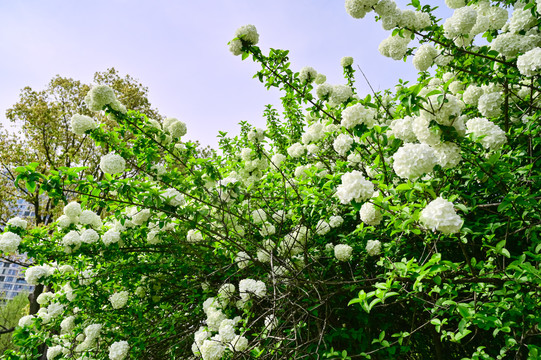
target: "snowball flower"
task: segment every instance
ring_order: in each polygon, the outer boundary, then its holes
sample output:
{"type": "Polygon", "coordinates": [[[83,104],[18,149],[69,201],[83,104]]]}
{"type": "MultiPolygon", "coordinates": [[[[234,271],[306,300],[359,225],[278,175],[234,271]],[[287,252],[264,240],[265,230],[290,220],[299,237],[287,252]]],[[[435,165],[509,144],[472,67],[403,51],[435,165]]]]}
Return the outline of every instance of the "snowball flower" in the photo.
{"type": "Polygon", "coordinates": [[[200,347],[199,350],[203,359],[204,360],[218,360],[222,359],[222,357],[225,351],[225,347],[223,346],[221,342],[213,340],[205,340],[200,347]]]}
{"type": "Polygon", "coordinates": [[[350,129],[360,124],[366,124],[370,128],[374,125],[375,119],[375,113],[373,109],[366,108],[361,104],[356,104],[347,108],[342,112],[342,116],[341,125],[348,129],[350,129]]]}
{"type": "Polygon", "coordinates": [[[334,254],[336,258],[340,261],[348,261],[351,259],[352,255],[353,248],[351,246],[344,244],[339,244],[335,246],[334,247],[334,254]]]}
{"type": "Polygon", "coordinates": [[[331,95],[333,91],[333,86],[327,83],[321,83],[316,89],[316,94],[319,99],[324,100],[328,99],[331,95]]]}
{"type": "Polygon", "coordinates": [[[347,204],[354,200],[360,202],[369,199],[372,195],[374,191],[374,187],[373,183],[365,179],[361,172],[355,170],[351,172],[344,174],[341,178],[342,184],[338,186],[336,193],[337,198],[338,197],[342,204],[347,204]]]}
{"type": "Polygon", "coordinates": [[[333,147],[337,153],[338,153],[342,156],[345,156],[350,149],[353,143],[353,138],[350,136],[345,134],[341,134],[334,140],[333,145],[333,147]]]}
{"type": "Polygon", "coordinates": [[[250,262],[250,257],[247,253],[243,251],[239,251],[236,256],[235,261],[240,270],[248,266],[250,262]]]}
{"type": "Polygon", "coordinates": [[[91,118],[87,116],[78,114],[76,114],[72,116],[71,121],[71,131],[77,135],[84,135],[86,131],[94,129],[98,127],[97,123],[91,118]]]}
{"type": "Polygon", "coordinates": [[[331,216],[329,220],[329,225],[334,228],[339,227],[343,222],[344,221],[342,217],[340,216],[331,216]]]}
{"type": "Polygon", "coordinates": [[[34,266],[26,269],[25,274],[25,279],[28,284],[33,285],[38,285],[40,281],[44,280],[49,274],[48,270],[45,266],[41,266],[37,265],[39,266],[34,266]]]}
{"type": "Polygon", "coordinates": [[[499,92],[494,92],[490,93],[484,94],[478,98],[478,107],[479,111],[484,117],[491,118],[497,117],[502,114],[501,106],[504,100],[499,92]]]}
{"type": "Polygon", "coordinates": [[[464,92],[462,100],[463,100],[465,104],[477,106],[479,98],[483,95],[483,91],[480,87],[473,85],[469,85],[464,92]]]}
{"type": "Polygon", "coordinates": [[[417,140],[416,136],[412,129],[413,118],[407,115],[405,118],[393,120],[390,125],[391,130],[393,135],[397,138],[406,142],[413,142],[417,140]]]}
{"type": "Polygon", "coordinates": [[[433,146],[434,154],[436,156],[437,162],[442,168],[455,168],[462,159],[460,147],[456,144],[451,142],[445,142],[440,144],[433,146]]]}
{"type": "Polygon", "coordinates": [[[73,230],[72,230],[62,238],[62,245],[67,246],[71,246],[75,248],[76,248],[80,246],[82,241],[80,236],[78,232],[73,230]]]}
{"type": "Polygon", "coordinates": [[[257,209],[252,212],[252,217],[254,221],[254,223],[258,224],[262,223],[267,220],[267,216],[264,210],[262,209],[257,209]]]}
{"type": "Polygon", "coordinates": [[[234,351],[239,352],[241,352],[245,351],[248,347],[248,340],[245,336],[236,335],[234,339],[231,341],[231,345],[234,351]]]}
{"type": "Polygon", "coordinates": [[[0,250],[5,254],[14,253],[18,250],[17,249],[20,244],[21,240],[20,236],[14,233],[10,232],[5,232],[0,238],[0,250]]]}
{"type": "Polygon", "coordinates": [[[71,316],[67,317],[63,320],[62,321],[60,325],[61,329],[61,334],[65,334],[71,332],[75,327],[75,318],[74,316],[71,316]]]}
{"type": "Polygon", "coordinates": [[[291,157],[296,158],[297,158],[304,154],[305,150],[305,148],[302,144],[298,143],[294,143],[294,144],[290,146],[287,150],[288,153],[291,157]]]}
{"type": "Polygon", "coordinates": [[[468,35],[473,28],[476,22],[477,18],[477,12],[474,8],[469,6],[465,6],[455,10],[452,16],[446,20],[443,26],[445,36],[449,39],[453,39],[459,36],[468,35]]]}
{"type": "Polygon", "coordinates": [[[12,226],[13,227],[17,227],[22,229],[26,229],[27,227],[27,221],[19,217],[15,217],[8,220],[7,224],[12,226]]]}
{"type": "Polygon", "coordinates": [[[334,104],[340,104],[348,100],[353,94],[352,89],[347,85],[335,85],[332,87],[332,91],[330,94],[329,101],[334,104]]]}
{"type": "Polygon", "coordinates": [[[109,359],[112,360],[121,360],[125,359],[128,353],[129,349],[129,345],[127,341],[120,341],[113,343],[109,348],[109,359]]]}
{"type": "Polygon", "coordinates": [[[540,73],[541,67],[541,48],[537,47],[537,48],[533,49],[518,57],[517,62],[517,66],[520,73],[525,76],[531,77],[540,73]]]}
{"type": "Polygon", "coordinates": [[[317,75],[317,71],[314,68],[310,67],[303,67],[300,72],[299,75],[299,80],[303,83],[307,82],[310,83],[314,81],[317,75]]]}
{"type": "Polygon", "coordinates": [[[366,250],[369,256],[376,256],[380,254],[381,252],[381,244],[379,240],[369,240],[367,241],[366,250]]]}
{"type": "Polygon", "coordinates": [[[70,202],[69,204],[64,207],[63,211],[65,215],[71,219],[75,219],[79,217],[82,213],[81,205],[79,203],[75,202],[70,202]]]}
{"type": "Polygon", "coordinates": [[[246,300],[254,296],[260,298],[265,296],[267,291],[265,285],[262,281],[250,279],[244,279],[239,282],[239,292],[242,299],[246,300]]]}
{"type": "Polygon", "coordinates": [[[492,122],[484,118],[473,118],[466,122],[467,132],[472,134],[476,137],[483,137],[479,140],[484,147],[489,150],[494,150],[499,148],[507,141],[505,133],[502,129],[492,122]]]}
{"type": "Polygon", "coordinates": [[[374,204],[367,202],[361,206],[360,213],[360,217],[361,219],[365,224],[374,226],[379,224],[380,223],[382,219],[382,215],[379,209],[374,204]]]}
{"type": "Polygon", "coordinates": [[[80,237],[82,242],[90,244],[91,243],[93,243],[99,240],[99,236],[97,232],[95,230],[91,229],[87,229],[82,232],[80,237]]]}
{"type": "Polygon", "coordinates": [[[103,234],[102,239],[103,243],[107,246],[112,243],[117,243],[120,239],[120,232],[113,230],[115,229],[111,229],[109,230],[103,234]]]}
{"type": "Polygon", "coordinates": [[[168,188],[162,195],[163,198],[166,199],[168,204],[174,206],[180,206],[185,204],[185,200],[183,195],[177,190],[172,188],[168,188]]]}
{"type": "Polygon", "coordinates": [[[279,168],[282,163],[286,158],[286,156],[281,154],[276,154],[271,157],[271,163],[277,168],[279,168]]]}
{"type": "Polygon", "coordinates": [[[195,243],[199,242],[203,240],[203,237],[200,231],[195,229],[191,229],[193,230],[189,230],[187,234],[187,241],[191,243],[195,243]]]}
{"type": "Polygon", "coordinates": [[[131,220],[134,224],[139,226],[146,222],[150,217],[150,209],[144,209],[140,211],[139,211],[135,208],[132,213],[131,216],[131,220]]]}
{"type": "Polygon", "coordinates": [[[115,293],[109,297],[109,301],[111,302],[113,308],[115,309],[119,309],[125,306],[128,300],[129,294],[127,291],[123,291],[115,293]]]}
{"type": "Polygon", "coordinates": [[[25,315],[19,319],[18,326],[20,327],[24,327],[31,326],[33,323],[34,316],[32,315],[25,315]]]}
{"type": "Polygon", "coordinates": [[[322,219],[317,223],[316,228],[316,232],[317,234],[322,236],[326,234],[330,231],[331,227],[330,227],[329,223],[328,223],[322,219]]]}
{"type": "Polygon", "coordinates": [[[340,62],[342,67],[347,67],[352,65],[354,61],[353,57],[347,56],[346,56],[342,58],[340,62]]]}
{"type": "Polygon", "coordinates": [[[430,44],[422,44],[417,50],[413,58],[413,64],[417,70],[421,71],[425,71],[434,64],[434,60],[438,55],[438,51],[430,44]]]}
{"type": "Polygon", "coordinates": [[[178,120],[179,119],[173,118],[166,118],[164,122],[164,129],[169,132],[170,135],[174,138],[179,138],[183,136],[187,133],[187,128],[185,123],[178,120]]]}
{"type": "Polygon", "coordinates": [[[125,172],[124,171],[126,167],[126,163],[124,159],[120,155],[112,153],[102,156],[100,162],[100,169],[105,173],[113,174],[125,172]]]}
{"type": "Polygon", "coordinates": [[[407,143],[397,150],[397,151],[393,156],[393,168],[396,174],[402,178],[413,180],[418,178],[424,174],[432,171],[437,161],[434,152],[430,146],[425,144],[413,144],[407,143]]]}
{"type": "Polygon", "coordinates": [[[250,24],[242,26],[236,30],[234,37],[239,39],[243,42],[249,45],[255,45],[258,43],[259,39],[259,35],[255,26],[250,24]]]}
{"type": "Polygon", "coordinates": [[[463,225],[463,220],[456,213],[452,203],[440,197],[430,202],[420,213],[420,222],[430,229],[439,231],[445,234],[458,233],[463,225]]]}
{"type": "Polygon", "coordinates": [[[64,348],[60,345],[54,345],[56,346],[49,347],[46,354],[47,360],[52,360],[56,358],[63,353],[64,348]]]}
{"type": "Polygon", "coordinates": [[[85,102],[91,111],[98,111],[102,110],[107,104],[114,110],[119,111],[125,113],[125,107],[117,100],[113,90],[109,86],[105,85],[96,85],[88,92],[85,98],[85,102]]]}
{"type": "Polygon", "coordinates": [[[401,60],[405,56],[408,46],[408,45],[411,40],[409,37],[404,37],[398,36],[390,36],[382,41],[379,46],[378,49],[383,56],[389,57],[395,60],[401,60]]]}

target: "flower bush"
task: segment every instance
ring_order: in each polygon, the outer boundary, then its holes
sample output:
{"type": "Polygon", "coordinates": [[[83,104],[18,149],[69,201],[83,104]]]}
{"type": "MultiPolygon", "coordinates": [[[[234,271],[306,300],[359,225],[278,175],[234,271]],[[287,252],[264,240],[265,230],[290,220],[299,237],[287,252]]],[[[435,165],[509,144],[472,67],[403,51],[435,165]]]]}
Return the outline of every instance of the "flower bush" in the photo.
{"type": "Polygon", "coordinates": [[[9,359],[35,359],[45,352],[49,358],[134,359],[333,358],[475,359],[534,358],[541,356],[539,299],[541,294],[540,179],[539,97],[541,86],[536,50],[541,43],[538,4],[514,2],[510,8],[486,1],[446,1],[456,12],[440,25],[431,6],[412,1],[413,9],[400,10],[393,0],[346,0],[346,11],[356,19],[375,11],[384,28],[393,31],[380,47],[381,53],[397,60],[414,55],[414,64],[420,72],[417,84],[400,81],[396,89],[361,95],[356,88],[353,58],[341,59],[346,84],[328,84],[313,67],[292,71],[286,50],[271,49],[267,55],[257,46],[259,35],[253,24],[239,28],[230,44],[230,52],[261,64],[256,76],[267,88],[276,87],[283,91],[284,117],[270,105],[265,110],[267,129],[256,129],[244,122],[239,137],[220,136],[220,150],[203,159],[193,143],[183,141],[187,125],[172,117],[162,123],[123,107],[105,87],[94,88],[86,99],[91,110],[106,112],[117,124],[113,133],[89,118],[73,117],[73,132],[87,135],[112,152],[101,159],[102,178],[78,178],[81,168],[52,170],[48,176],[36,173],[32,164],[18,168],[17,186],[36,186],[53,201],[66,203],[63,216],[48,227],[29,229],[19,220],[9,222],[0,242],[2,253],[26,252],[36,263],[26,271],[27,281],[50,295],[41,298],[41,309],[20,322],[14,336],[20,348],[5,356],[9,359]],[[498,41],[511,33],[518,41],[498,41]],[[487,40],[477,45],[479,34],[487,40]]]}

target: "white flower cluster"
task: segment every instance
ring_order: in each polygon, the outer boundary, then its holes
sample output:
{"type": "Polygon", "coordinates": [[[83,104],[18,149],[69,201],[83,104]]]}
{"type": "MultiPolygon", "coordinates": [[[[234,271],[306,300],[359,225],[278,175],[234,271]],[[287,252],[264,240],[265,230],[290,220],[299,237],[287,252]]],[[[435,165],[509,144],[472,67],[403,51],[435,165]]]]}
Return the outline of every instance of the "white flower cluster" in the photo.
{"type": "Polygon", "coordinates": [[[335,257],[337,260],[345,262],[350,260],[352,256],[353,249],[351,246],[344,244],[339,244],[335,246],[334,247],[334,253],[335,257]]]}
{"type": "Polygon", "coordinates": [[[244,279],[239,282],[239,292],[242,300],[246,300],[254,297],[261,298],[265,296],[267,291],[266,286],[262,281],[250,279],[244,279]]]}
{"type": "Polygon", "coordinates": [[[420,220],[425,226],[433,230],[437,230],[445,234],[458,233],[463,225],[463,220],[456,213],[452,203],[438,196],[438,198],[432,201],[421,211],[420,220]]]}
{"type": "Polygon", "coordinates": [[[498,116],[502,114],[501,106],[504,100],[500,92],[489,92],[491,93],[486,93],[479,97],[478,102],[478,109],[481,114],[485,117],[493,118],[498,116]]]}
{"type": "Polygon", "coordinates": [[[26,229],[28,224],[27,221],[19,217],[15,217],[8,220],[7,224],[12,226],[13,227],[21,228],[22,229],[26,229]]]}
{"type": "Polygon", "coordinates": [[[367,202],[361,206],[360,213],[360,217],[361,219],[365,224],[375,226],[379,224],[383,218],[381,212],[378,207],[376,207],[373,203],[367,202]]]}
{"type": "Polygon", "coordinates": [[[435,156],[438,164],[443,168],[455,168],[462,159],[460,147],[456,144],[451,142],[443,142],[432,147],[435,156]]]}
{"type": "Polygon", "coordinates": [[[296,158],[297,158],[303,155],[305,151],[305,147],[302,144],[298,143],[294,143],[294,144],[290,146],[287,150],[288,153],[291,157],[296,158]]]}
{"type": "Polygon", "coordinates": [[[374,192],[374,187],[373,183],[368,180],[363,176],[361,172],[355,170],[351,172],[342,175],[341,180],[342,184],[338,186],[336,193],[337,198],[338,197],[342,204],[349,204],[353,200],[360,202],[364,201],[370,198],[374,192]]]}
{"type": "Polygon", "coordinates": [[[302,136],[302,140],[303,144],[308,144],[311,142],[316,142],[322,139],[325,135],[324,129],[324,125],[320,122],[315,122],[309,126],[303,134],[302,136]]]}
{"type": "Polygon", "coordinates": [[[381,252],[381,242],[378,240],[369,240],[367,241],[366,250],[369,256],[376,256],[380,254],[381,252]]]}
{"type": "Polygon", "coordinates": [[[166,199],[168,204],[174,206],[181,206],[185,204],[185,199],[183,195],[177,190],[173,188],[169,188],[165,190],[165,191],[162,195],[163,198],[166,199]]]}
{"type": "Polygon", "coordinates": [[[462,112],[465,106],[463,102],[454,95],[446,94],[444,99],[440,104],[438,101],[438,97],[441,96],[437,94],[428,97],[428,109],[421,112],[421,116],[429,120],[434,120],[438,123],[445,126],[452,126],[455,120],[462,112]]]}
{"type": "Polygon", "coordinates": [[[350,136],[345,134],[341,134],[334,140],[333,145],[333,147],[336,152],[342,156],[345,156],[349,150],[350,150],[353,143],[353,138],[350,136]]]}
{"type": "Polygon", "coordinates": [[[88,92],[85,98],[85,102],[91,111],[98,111],[102,110],[107,104],[114,110],[124,113],[126,112],[126,108],[118,101],[114,93],[113,89],[106,85],[96,85],[88,92]]]}
{"type": "Polygon", "coordinates": [[[437,161],[432,148],[426,144],[415,144],[407,143],[400,147],[393,156],[393,168],[396,174],[402,178],[413,180],[418,178],[424,174],[432,171],[437,161]]]}
{"type": "Polygon", "coordinates": [[[477,11],[473,7],[467,6],[456,9],[451,17],[447,19],[443,25],[445,37],[452,40],[460,36],[469,35],[471,31],[475,25],[477,20],[477,11]]]}
{"type": "Polygon", "coordinates": [[[405,55],[407,51],[409,42],[412,40],[409,36],[402,37],[397,35],[393,36],[391,35],[385,39],[381,42],[378,48],[379,52],[384,56],[389,57],[395,60],[401,60],[405,55]]]}
{"type": "MultiPolygon", "coordinates": [[[[330,93],[329,98],[329,102],[334,105],[338,105],[343,103],[345,102],[353,96],[353,92],[351,88],[347,85],[334,85],[333,87],[332,85],[332,90],[330,93]]],[[[325,85],[324,83],[322,86],[325,85]]]]}
{"type": "Polygon", "coordinates": [[[203,237],[200,231],[195,229],[191,229],[193,230],[189,230],[187,234],[187,241],[190,243],[197,243],[202,241],[203,239],[203,237]]]}
{"type": "Polygon", "coordinates": [[[353,57],[347,56],[346,56],[342,58],[340,64],[341,62],[341,66],[344,67],[352,66],[352,65],[354,61],[353,57]]]}
{"type": "Polygon", "coordinates": [[[317,234],[322,236],[326,234],[331,230],[331,226],[327,222],[322,219],[317,223],[316,228],[316,232],[317,234]]]}
{"type": "Polygon", "coordinates": [[[311,83],[315,80],[317,75],[317,71],[314,68],[310,67],[304,67],[300,70],[299,75],[299,79],[301,83],[305,83],[306,82],[311,83]]]}
{"type": "Polygon", "coordinates": [[[465,104],[476,106],[477,106],[479,98],[483,95],[483,92],[482,88],[475,85],[469,85],[466,89],[463,94],[462,100],[463,100],[465,104]]]}
{"type": "Polygon", "coordinates": [[[234,40],[230,41],[229,45],[229,49],[236,57],[242,53],[242,49],[243,43],[247,45],[256,45],[259,40],[259,35],[255,26],[250,24],[249,25],[245,25],[237,29],[234,36],[234,40]]]}
{"type": "Polygon", "coordinates": [[[391,133],[393,135],[397,138],[406,142],[413,142],[417,140],[416,134],[413,132],[412,127],[413,118],[407,115],[405,118],[393,120],[390,125],[391,133]]]}
{"type": "Polygon", "coordinates": [[[362,104],[356,104],[347,108],[342,112],[342,116],[341,125],[347,129],[351,129],[360,124],[367,124],[368,128],[372,128],[375,122],[375,118],[376,114],[374,109],[364,107],[362,104]]]}
{"type": "Polygon", "coordinates": [[[18,246],[20,245],[21,241],[21,237],[18,235],[14,233],[10,232],[7,232],[0,236],[0,251],[5,254],[11,254],[17,252],[18,246]]]}
{"type": "Polygon", "coordinates": [[[71,121],[71,131],[77,135],[84,135],[86,131],[94,129],[98,127],[97,123],[91,118],[87,116],[78,114],[76,114],[72,116],[71,121]]]}
{"type": "Polygon", "coordinates": [[[372,10],[372,7],[378,3],[378,0],[345,0],[345,7],[348,14],[354,18],[358,19],[363,18],[366,14],[372,10]]]}
{"type": "Polygon", "coordinates": [[[103,234],[102,239],[103,243],[107,246],[113,243],[116,243],[120,241],[120,232],[117,231],[113,229],[111,229],[109,230],[103,234]]]}
{"type": "Polygon", "coordinates": [[[413,58],[413,64],[417,70],[421,71],[425,71],[433,65],[436,57],[438,56],[438,51],[430,44],[425,43],[418,48],[413,58]]]}
{"type": "Polygon", "coordinates": [[[340,216],[331,216],[329,220],[329,225],[334,228],[341,226],[344,221],[342,217],[340,216]]]}
{"type": "Polygon", "coordinates": [[[79,343],[75,349],[75,351],[80,352],[84,351],[94,346],[98,337],[99,337],[102,328],[102,324],[91,324],[84,329],[84,339],[80,344],[79,343]]]}
{"type": "Polygon", "coordinates": [[[324,83],[319,85],[316,89],[316,94],[319,99],[324,100],[328,100],[330,97],[333,91],[333,87],[332,85],[327,83],[324,83]]]}
{"type": "Polygon", "coordinates": [[[109,359],[112,360],[122,360],[126,358],[128,354],[129,349],[129,345],[127,341],[120,341],[113,343],[109,348],[109,359]]]}
{"type": "Polygon", "coordinates": [[[126,162],[119,154],[110,153],[109,154],[102,156],[100,162],[100,168],[104,173],[113,174],[120,173],[124,172],[126,166],[126,162]]]}
{"type": "Polygon", "coordinates": [[[109,299],[113,308],[118,309],[123,308],[126,304],[129,298],[129,294],[128,291],[120,291],[122,292],[117,292],[110,296],[109,299]]]}
{"type": "Polygon", "coordinates": [[[533,49],[518,57],[517,62],[517,66],[520,73],[525,76],[531,77],[536,75],[540,73],[541,69],[541,48],[537,47],[538,48],[533,49]]]}
{"type": "Polygon", "coordinates": [[[38,265],[31,267],[27,268],[25,272],[25,279],[28,284],[33,285],[37,285],[51,275],[53,271],[50,266],[42,265],[38,265]]]}
{"type": "Polygon", "coordinates": [[[479,140],[484,147],[489,150],[495,150],[499,148],[507,141],[505,133],[502,129],[492,122],[484,118],[474,118],[466,121],[467,133],[472,133],[474,137],[480,138],[479,140]]]}
{"type": "Polygon", "coordinates": [[[186,134],[187,132],[187,128],[185,123],[175,118],[166,118],[164,121],[163,128],[170,134],[172,138],[180,138],[186,134]]]}

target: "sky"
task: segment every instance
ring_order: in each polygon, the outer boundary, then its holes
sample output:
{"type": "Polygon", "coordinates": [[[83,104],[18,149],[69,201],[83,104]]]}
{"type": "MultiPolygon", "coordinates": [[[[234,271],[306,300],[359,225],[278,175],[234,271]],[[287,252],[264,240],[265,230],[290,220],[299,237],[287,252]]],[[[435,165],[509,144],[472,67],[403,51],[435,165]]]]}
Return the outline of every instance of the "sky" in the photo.
{"type": "MultiPolygon", "coordinates": [[[[379,43],[390,34],[382,29],[370,13],[363,19],[354,19],[346,13],[343,0],[209,0],[205,1],[183,0],[26,0],[16,1],[0,0],[0,41],[4,54],[0,59],[0,122],[5,126],[11,126],[5,116],[6,110],[16,103],[22,88],[29,86],[35,90],[42,90],[56,74],[91,84],[94,72],[116,67],[122,77],[127,73],[149,88],[149,99],[153,107],[166,117],[175,117],[185,122],[188,128],[187,138],[217,148],[217,131],[225,131],[232,135],[239,134],[239,121],[246,121],[258,127],[266,127],[263,113],[266,104],[279,105],[281,94],[276,90],[269,91],[253,76],[259,67],[249,59],[243,61],[229,52],[227,44],[238,27],[247,24],[255,24],[260,35],[260,46],[265,53],[271,48],[290,49],[291,69],[298,71],[305,66],[311,66],[326,76],[330,84],[344,84],[340,59],[344,56],[351,56],[355,59],[354,67],[360,66],[376,90],[391,88],[401,79],[413,81],[417,74],[409,59],[407,63],[382,57],[377,50],[379,43]]],[[[358,72],[357,87],[360,95],[370,93],[369,87],[358,72]]],[[[406,8],[406,1],[398,1],[400,8],[406,8]]]]}

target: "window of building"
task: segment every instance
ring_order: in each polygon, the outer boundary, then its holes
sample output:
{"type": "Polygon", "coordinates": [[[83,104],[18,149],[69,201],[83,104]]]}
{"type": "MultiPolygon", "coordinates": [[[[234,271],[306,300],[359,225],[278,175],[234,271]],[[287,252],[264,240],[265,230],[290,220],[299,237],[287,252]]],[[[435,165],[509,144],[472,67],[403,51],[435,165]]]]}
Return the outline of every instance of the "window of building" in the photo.
{"type": "Polygon", "coordinates": [[[8,271],[8,275],[15,275],[17,274],[17,270],[13,269],[11,269],[8,271]]]}
{"type": "Polygon", "coordinates": [[[13,288],[13,284],[4,284],[3,288],[9,290],[11,290],[13,288]]]}
{"type": "Polygon", "coordinates": [[[11,265],[9,264],[11,263],[5,262],[3,263],[3,267],[8,267],[11,265]]]}
{"type": "Polygon", "coordinates": [[[7,277],[5,281],[8,282],[13,282],[14,281],[14,277],[10,276],[11,277],[7,277]]]}

